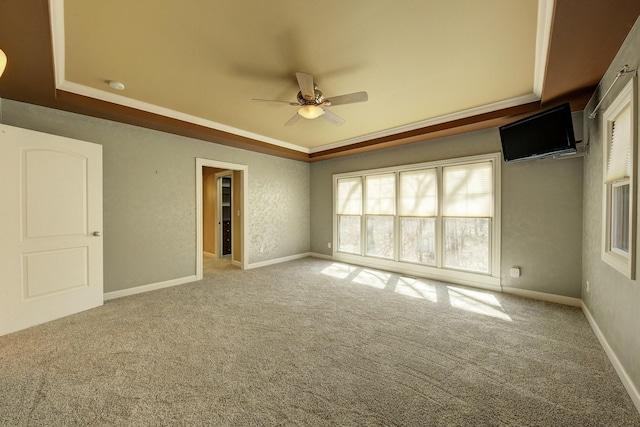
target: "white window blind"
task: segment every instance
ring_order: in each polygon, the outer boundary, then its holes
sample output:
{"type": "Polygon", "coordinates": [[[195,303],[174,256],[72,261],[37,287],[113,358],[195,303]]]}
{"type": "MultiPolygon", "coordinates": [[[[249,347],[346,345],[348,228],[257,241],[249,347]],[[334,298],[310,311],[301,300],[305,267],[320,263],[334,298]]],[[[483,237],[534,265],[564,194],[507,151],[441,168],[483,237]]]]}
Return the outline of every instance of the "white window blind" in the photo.
{"type": "Polygon", "coordinates": [[[348,178],[338,179],[337,184],[337,200],[336,213],[340,215],[362,215],[362,181],[360,177],[354,177],[352,178],[348,178]]]}
{"type": "Polygon", "coordinates": [[[423,170],[400,172],[400,187],[399,210],[399,215],[403,216],[422,217],[432,217],[437,215],[437,173],[436,169],[425,169],[423,170]]]}
{"type": "Polygon", "coordinates": [[[610,142],[607,160],[605,183],[609,183],[631,177],[631,171],[631,111],[630,106],[627,106],[611,121],[610,142]]]}
{"type": "Polygon", "coordinates": [[[372,215],[393,215],[395,212],[395,173],[388,174],[366,176],[366,213],[372,215]]]}
{"type": "Polygon", "coordinates": [[[493,175],[491,162],[477,163],[443,167],[443,215],[450,217],[491,217],[493,202],[493,175]]]}

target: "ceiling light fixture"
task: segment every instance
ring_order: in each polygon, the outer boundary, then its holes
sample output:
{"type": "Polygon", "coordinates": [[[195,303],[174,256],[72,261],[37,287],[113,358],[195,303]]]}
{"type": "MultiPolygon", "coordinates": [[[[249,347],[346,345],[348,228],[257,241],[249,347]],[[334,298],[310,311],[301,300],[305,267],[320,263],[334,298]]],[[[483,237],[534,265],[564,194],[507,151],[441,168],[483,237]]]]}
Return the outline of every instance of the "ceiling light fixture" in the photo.
{"type": "Polygon", "coordinates": [[[108,83],[110,87],[116,90],[120,90],[121,91],[125,89],[125,85],[122,82],[110,80],[108,83]]]}
{"type": "Polygon", "coordinates": [[[320,116],[325,113],[324,109],[316,105],[304,105],[298,110],[298,114],[303,117],[309,119],[314,119],[320,116]]]}
{"type": "Polygon", "coordinates": [[[7,64],[7,57],[3,50],[1,48],[0,50],[0,75],[1,77],[3,73],[7,64]]]}

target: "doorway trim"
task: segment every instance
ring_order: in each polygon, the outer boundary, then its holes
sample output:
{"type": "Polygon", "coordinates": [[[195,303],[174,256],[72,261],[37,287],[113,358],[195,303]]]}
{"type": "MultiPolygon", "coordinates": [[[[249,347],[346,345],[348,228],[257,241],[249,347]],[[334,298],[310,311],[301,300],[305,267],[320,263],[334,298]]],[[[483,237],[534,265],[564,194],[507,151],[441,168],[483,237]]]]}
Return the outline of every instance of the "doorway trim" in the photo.
{"type": "Polygon", "coordinates": [[[247,248],[249,240],[248,231],[248,219],[246,214],[248,202],[248,166],[202,158],[196,158],[195,176],[196,184],[196,280],[202,280],[203,276],[203,261],[202,257],[203,251],[203,181],[202,179],[203,167],[208,167],[224,169],[241,172],[241,188],[240,225],[242,244],[240,251],[241,260],[240,266],[243,270],[247,268],[248,264],[247,255],[247,248]]]}

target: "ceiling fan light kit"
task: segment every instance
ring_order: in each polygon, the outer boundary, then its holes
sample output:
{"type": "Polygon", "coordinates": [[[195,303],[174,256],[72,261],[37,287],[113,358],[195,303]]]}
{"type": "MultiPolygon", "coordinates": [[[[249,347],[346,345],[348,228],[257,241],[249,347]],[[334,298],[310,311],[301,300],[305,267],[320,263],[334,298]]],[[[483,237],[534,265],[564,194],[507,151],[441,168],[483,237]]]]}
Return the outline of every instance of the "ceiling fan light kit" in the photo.
{"type": "Polygon", "coordinates": [[[300,108],[297,113],[301,116],[307,119],[314,119],[324,114],[325,110],[322,108],[318,106],[314,105],[305,105],[300,108]]]}
{"type": "Polygon", "coordinates": [[[300,107],[297,112],[284,126],[290,126],[296,123],[301,116],[307,119],[314,119],[318,117],[322,117],[336,126],[342,125],[345,121],[339,116],[325,108],[330,106],[350,104],[350,103],[363,102],[368,100],[368,95],[365,91],[342,95],[330,98],[325,98],[323,94],[313,82],[313,76],[305,73],[297,72],[296,76],[300,89],[297,95],[297,102],[259,99],[253,99],[254,101],[284,103],[294,106],[300,107]]]}

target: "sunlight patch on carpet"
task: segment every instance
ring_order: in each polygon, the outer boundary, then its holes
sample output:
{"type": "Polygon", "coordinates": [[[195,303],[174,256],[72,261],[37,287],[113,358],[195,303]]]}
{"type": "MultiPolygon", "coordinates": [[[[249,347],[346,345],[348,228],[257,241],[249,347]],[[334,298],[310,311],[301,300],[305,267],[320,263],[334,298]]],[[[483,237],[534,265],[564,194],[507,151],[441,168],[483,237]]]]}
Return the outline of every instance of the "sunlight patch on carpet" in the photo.
{"type": "Polygon", "coordinates": [[[380,289],[384,289],[388,282],[391,277],[391,273],[386,273],[379,271],[365,269],[356,276],[353,280],[354,284],[355,283],[361,284],[380,289]]]}
{"type": "Polygon", "coordinates": [[[451,307],[461,309],[467,311],[501,319],[507,321],[512,321],[511,317],[504,312],[502,306],[495,296],[489,293],[450,286],[447,286],[451,307]]]}
{"type": "Polygon", "coordinates": [[[414,298],[424,299],[425,300],[436,303],[437,301],[436,285],[430,283],[426,283],[417,279],[405,277],[400,277],[395,289],[396,293],[414,298]]]}
{"type": "Polygon", "coordinates": [[[397,294],[411,298],[420,299],[434,303],[442,303],[447,304],[447,295],[449,305],[454,308],[511,322],[511,318],[504,310],[497,298],[492,293],[460,287],[439,285],[430,280],[401,276],[392,273],[371,269],[367,269],[340,263],[333,263],[321,271],[322,274],[353,283],[363,285],[382,290],[388,288],[397,294]],[[441,292],[440,301],[438,299],[438,288],[441,292]]]}
{"type": "Polygon", "coordinates": [[[334,263],[322,270],[321,273],[329,276],[341,279],[345,279],[352,273],[356,270],[356,267],[344,264],[334,263]]]}

